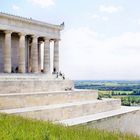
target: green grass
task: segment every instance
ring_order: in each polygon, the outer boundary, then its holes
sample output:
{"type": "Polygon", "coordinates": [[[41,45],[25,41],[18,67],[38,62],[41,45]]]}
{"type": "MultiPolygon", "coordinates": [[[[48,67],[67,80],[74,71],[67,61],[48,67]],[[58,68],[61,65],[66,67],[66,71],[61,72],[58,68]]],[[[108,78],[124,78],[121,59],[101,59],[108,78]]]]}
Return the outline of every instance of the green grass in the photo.
{"type": "Polygon", "coordinates": [[[56,125],[49,122],[38,121],[29,119],[25,119],[21,117],[13,116],[9,116],[4,114],[0,114],[0,140],[140,140],[140,138],[132,135],[127,134],[115,133],[114,133],[103,131],[92,129],[88,129],[84,127],[65,127],[60,125],[56,125]]]}

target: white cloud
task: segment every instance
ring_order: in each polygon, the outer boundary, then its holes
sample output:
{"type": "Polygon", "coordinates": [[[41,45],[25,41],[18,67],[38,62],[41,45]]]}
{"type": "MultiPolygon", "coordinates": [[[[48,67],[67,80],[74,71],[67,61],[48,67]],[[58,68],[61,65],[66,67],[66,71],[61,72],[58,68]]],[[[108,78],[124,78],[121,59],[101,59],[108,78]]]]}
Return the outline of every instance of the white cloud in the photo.
{"type": "Polygon", "coordinates": [[[72,29],[64,32],[62,36],[62,41],[60,49],[60,57],[61,63],[60,61],[61,70],[64,71],[67,76],[74,79],[138,79],[140,76],[139,70],[140,68],[139,53],[140,55],[140,33],[132,33],[126,32],[119,36],[105,39],[100,39],[100,35],[97,33],[93,31],[88,28],[79,28],[77,29],[72,29]]]}
{"type": "Polygon", "coordinates": [[[30,2],[37,5],[41,6],[43,8],[48,7],[54,5],[54,0],[27,0],[30,2]]]}
{"type": "Polygon", "coordinates": [[[132,19],[133,22],[140,25],[140,19],[132,19]]]}
{"type": "Polygon", "coordinates": [[[100,18],[102,18],[102,20],[107,21],[109,20],[109,18],[104,16],[100,18]]]}
{"type": "Polygon", "coordinates": [[[100,5],[99,10],[100,12],[113,13],[120,11],[122,8],[121,6],[115,6],[111,5],[111,6],[100,5]]]}
{"type": "Polygon", "coordinates": [[[92,14],[91,19],[95,20],[101,17],[98,15],[93,15],[92,14]]]}
{"type": "Polygon", "coordinates": [[[99,20],[108,21],[110,19],[106,16],[95,15],[97,14],[93,15],[90,15],[90,19],[95,20],[99,20]]]}
{"type": "Polygon", "coordinates": [[[13,10],[17,11],[21,8],[20,7],[14,4],[13,3],[12,8],[13,10]]]}

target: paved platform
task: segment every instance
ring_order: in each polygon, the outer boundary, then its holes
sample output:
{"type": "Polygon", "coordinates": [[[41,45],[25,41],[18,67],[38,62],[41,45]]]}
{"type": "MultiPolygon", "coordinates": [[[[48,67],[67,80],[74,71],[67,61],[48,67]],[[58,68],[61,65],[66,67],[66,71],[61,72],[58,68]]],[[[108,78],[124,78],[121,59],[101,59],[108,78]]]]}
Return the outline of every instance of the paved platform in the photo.
{"type": "Polygon", "coordinates": [[[15,93],[22,93],[39,92],[56,91],[64,91],[68,89],[74,89],[74,82],[72,80],[66,79],[62,79],[62,77],[58,77],[58,79],[56,75],[50,75],[38,73],[39,74],[0,74],[0,94],[15,93]]]}
{"type": "Polygon", "coordinates": [[[1,114],[2,113],[14,114],[24,116],[29,118],[33,118],[41,120],[49,120],[54,121],[61,120],[78,117],[82,116],[89,115],[101,112],[112,110],[120,108],[121,102],[120,104],[120,100],[115,99],[111,99],[97,100],[93,99],[95,100],[82,101],[69,103],[59,104],[49,105],[41,106],[37,106],[20,108],[10,109],[6,109],[0,110],[1,114]]]}
{"type": "MultiPolygon", "coordinates": [[[[7,80],[5,81],[9,81],[18,80],[16,81],[21,80],[37,80],[35,79],[42,80],[62,80],[62,77],[57,77],[56,74],[51,74],[37,73],[38,74],[30,73],[21,74],[19,73],[9,73],[11,74],[5,73],[0,73],[0,81],[7,80]]],[[[68,80],[67,78],[66,80],[68,80]]]]}
{"type": "Polygon", "coordinates": [[[62,120],[55,123],[59,123],[70,126],[78,125],[88,123],[99,120],[110,117],[115,116],[122,114],[124,114],[139,110],[140,110],[140,107],[131,107],[121,106],[121,108],[119,109],[108,111],[94,114],[80,117],[70,119],[62,120]]]}
{"type": "Polygon", "coordinates": [[[98,98],[98,91],[96,90],[79,90],[73,91],[73,90],[71,91],[63,91],[45,92],[40,92],[22,93],[16,93],[4,94],[0,94],[0,109],[5,109],[20,108],[24,107],[39,106],[43,105],[58,104],[68,103],[72,102],[93,100],[98,98]]]}

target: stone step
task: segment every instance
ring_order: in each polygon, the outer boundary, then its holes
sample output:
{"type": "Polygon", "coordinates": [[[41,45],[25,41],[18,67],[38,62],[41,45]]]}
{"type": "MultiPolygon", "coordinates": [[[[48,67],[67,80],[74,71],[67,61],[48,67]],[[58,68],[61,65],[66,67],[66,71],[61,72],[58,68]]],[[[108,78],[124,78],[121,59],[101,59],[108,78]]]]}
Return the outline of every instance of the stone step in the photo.
{"type": "Polygon", "coordinates": [[[70,126],[81,125],[79,124],[86,125],[87,123],[91,123],[91,122],[100,120],[115,116],[117,116],[125,114],[139,110],[140,110],[140,107],[133,107],[121,106],[121,108],[115,110],[105,111],[107,112],[102,112],[90,115],[83,116],[70,119],[62,120],[55,123],[60,123],[64,125],[70,126]]]}
{"type": "Polygon", "coordinates": [[[43,79],[52,80],[60,78],[59,77],[57,78],[56,74],[51,74],[37,73],[38,74],[31,73],[27,73],[23,74],[19,73],[9,73],[11,74],[5,73],[1,73],[0,76],[0,81],[6,80],[4,81],[17,80],[32,80],[39,79],[43,79]]]}
{"type": "Polygon", "coordinates": [[[85,101],[97,99],[98,95],[98,91],[96,90],[79,90],[75,91],[66,91],[54,92],[46,92],[28,93],[16,93],[4,94],[0,94],[0,109],[20,108],[24,107],[37,106],[45,105],[56,104],[79,101],[85,101]]]}
{"type": "Polygon", "coordinates": [[[22,93],[39,92],[45,92],[60,91],[64,91],[69,88],[74,89],[74,81],[68,79],[62,80],[62,77],[59,77],[57,78],[56,74],[43,74],[37,73],[39,74],[0,74],[0,94],[5,94],[10,93],[8,94],[17,93],[22,93]]]}
{"type": "Polygon", "coordinates": [[[10,93],[8,94],[17,93],[22,93],[39,92],[45,92],[60,91],[64,91],[68,89],[74,89],[74,82],[71,80],[67,80],[69,79],[62,80],[58,78],[59,79],[51,79],[38,75],[36,76],[28,76],[30,77],[24,76],[20,76],[22,77],[16,76],[17,77],[13,76],[5,77],[1,78],[0,76],[0,94],[5,94],[10,93]]]}
{"type": "Polygon", "coordinates": [[[0,110],[1,114],[3,111],[3,113],[14,114],[29,118],[32,118],[42,120],[58,121],[60,120],[69,119],[82,116],[89,115],[101,112],[109,111],[110,110],[119,109],[121,106],[121,101],[117,99],[105,99],[101,100],[83,101],[77,102],[61,104],[58,104],[42,106],[27,107],[21,108],[12,109],[0,110]]]}

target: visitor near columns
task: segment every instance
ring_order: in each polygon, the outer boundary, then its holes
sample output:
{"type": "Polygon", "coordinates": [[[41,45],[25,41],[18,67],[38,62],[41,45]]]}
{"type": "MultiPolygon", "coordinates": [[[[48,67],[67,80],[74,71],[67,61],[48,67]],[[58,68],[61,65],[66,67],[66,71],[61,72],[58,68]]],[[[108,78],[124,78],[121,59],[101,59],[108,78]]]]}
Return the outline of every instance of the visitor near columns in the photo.
{"type": "Polygon", "coordinates": [[[53,67],[54,73],[58,73],[59,71],[59,40],[55,40],[54,43],[54,54],[53,65],[54,63],[53,67]]]}

